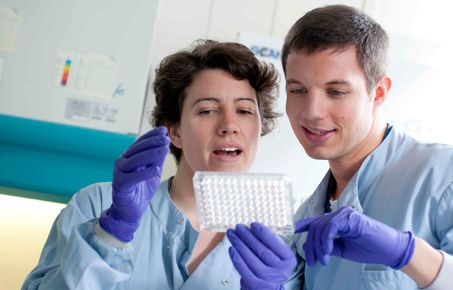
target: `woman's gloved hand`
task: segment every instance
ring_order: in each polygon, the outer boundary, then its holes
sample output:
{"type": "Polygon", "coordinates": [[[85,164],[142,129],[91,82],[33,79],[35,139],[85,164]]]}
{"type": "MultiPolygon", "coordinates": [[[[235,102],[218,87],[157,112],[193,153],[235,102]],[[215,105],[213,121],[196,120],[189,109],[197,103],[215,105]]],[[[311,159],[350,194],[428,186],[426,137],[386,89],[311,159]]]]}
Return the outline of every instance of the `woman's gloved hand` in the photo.
{"type": "Polygon", "coordinates": [[[290,276],[296,266],[296,259],[294,253],[284,242],[281,238],[276,235],[268,228],[262,224],[256,222],[251,224],[250,229],[242,224],[237,225],[235,230],[228,230],[227,235],[232,245],[228,252],[235,267],[241,276],[241,289],[244,290],[271,290],[277,290],[284,289],[283,285],[290,276]]]}
{"type": "Polygon", "coordinates": [[[308,231],[307,239],[303,247],[308,265],[312,266],[318,261],[323,265],[328,265],[330,255],[338,256],[353,261],[361,263],[382,264],[397,269],[404,267],[411,259],[414,251],[415,239],[412,233],[399,231],[380,222],[358,212],[349,207],[344,207],[330,213],[316,217],[310,217],[299,221],[296,225],[296,233],[308,231]]]}
{"type": "Polygon", "coordinates": [[[163,164],[169,149],[169,138],[165,127],[158,127],[148,132],[142,136],[122,154],[120,158],[116,160],[114,167],[112,186],[112,204],[110,208],[102,213],[100,219],[100,225],[103,229],[123,242],[130,242],[133,238],[133,234],[139,226],[141,218],[146,208],[156,189],[159,187],[163,164]]]}

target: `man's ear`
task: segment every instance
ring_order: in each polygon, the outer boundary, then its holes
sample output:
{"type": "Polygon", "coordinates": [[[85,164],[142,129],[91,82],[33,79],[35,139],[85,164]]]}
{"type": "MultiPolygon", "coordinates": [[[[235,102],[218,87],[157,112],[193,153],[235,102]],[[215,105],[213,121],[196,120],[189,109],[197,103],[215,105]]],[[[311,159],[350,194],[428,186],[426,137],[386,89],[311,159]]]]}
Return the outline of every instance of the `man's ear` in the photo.
{"type": "Polygon", "coordinates": [[[374,90],[374,100],[373,100],[376,106],[379,106],[383,104],[387,97],[391,87],[392,83],[391,79],[387,76],[383,76],[376,85],[375,89],[374,90]]]}
{"type": "Polygon", "coordinates": [[[172,144],[176,147],[180,149],[182,149],[182,143],[179,128],[179,124],[174,124],[176,125],[168,125],[167,127],[169,136],[172,144]]]}

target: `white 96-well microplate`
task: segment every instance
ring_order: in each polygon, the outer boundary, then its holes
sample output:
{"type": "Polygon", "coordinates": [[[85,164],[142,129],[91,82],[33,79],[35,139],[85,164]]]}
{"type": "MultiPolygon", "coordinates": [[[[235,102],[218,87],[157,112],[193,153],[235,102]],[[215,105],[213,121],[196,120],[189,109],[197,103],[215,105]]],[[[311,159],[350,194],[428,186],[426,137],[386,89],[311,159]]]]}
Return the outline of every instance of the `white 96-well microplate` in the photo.
{"type": "Polygon", "coordinates": [[[193,181],[197,208],[199,217],[200,229],[210,231],[223,232],[230,228],[234,228],[238,223],[248,225],[256,221],[264,224],[277,233],[282,234],[286,234],[294,231],[292,195],[291,188],[291,182],[288,177],[282,174],[252,173],[206,172],[199,171],[194,174],[193,181]]]}

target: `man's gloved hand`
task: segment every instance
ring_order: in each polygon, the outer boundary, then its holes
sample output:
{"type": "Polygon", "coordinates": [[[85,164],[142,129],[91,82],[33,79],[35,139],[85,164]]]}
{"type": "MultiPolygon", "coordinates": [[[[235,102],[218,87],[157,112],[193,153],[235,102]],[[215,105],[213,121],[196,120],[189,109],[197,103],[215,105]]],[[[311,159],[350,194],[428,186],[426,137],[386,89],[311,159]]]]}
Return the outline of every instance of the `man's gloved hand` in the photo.
{"type": "Polygon", "coordinates": [[[169,150],[169,138],[165,127],[158,127],[148,132],[142,136],[117,159],[114,166],[112,185],[112,204],[110,208],[102,213],[100,219],[100,224],[103,229],[117,238],[122,241],[127,242],[133,240],[133,234],[139,226],[141,218],[155,191],[159,187],[162,169],[164,161],[169,150]]]}
{"type": "Polygon", "coordinates": [[[242,224],[237,225],[235,230],[228,230],[227,235],[232,245],[229,250],[230,256],[235,267],[241,276],[241,290],[248,290],[259,289],[261,290],[274,289],[272,290],[282,289],[285,282],[290,276],[296,265],[296,259],[294,253],[284,242],[281,238],[276,235],[268,228],[262,224],[256,222],[251,224],[250,229],[242,224]]]}
{"type": "Polygon", "coordinates": [[[296,233],[308,231],[307,239],[303,246],[305,252],[307,265],[312,266],[318,261],[323,265],[328,265],[330,255],[338,256],[353,261],[361,263],[382,264],[397,269],[404,267],[411,259],[414,251],[415,239],[411,232],[402,232],[397,230],[358,212],[349,207],[344,207],[322,216],[308,218],[300,220],[296,225],[296,233]]]}

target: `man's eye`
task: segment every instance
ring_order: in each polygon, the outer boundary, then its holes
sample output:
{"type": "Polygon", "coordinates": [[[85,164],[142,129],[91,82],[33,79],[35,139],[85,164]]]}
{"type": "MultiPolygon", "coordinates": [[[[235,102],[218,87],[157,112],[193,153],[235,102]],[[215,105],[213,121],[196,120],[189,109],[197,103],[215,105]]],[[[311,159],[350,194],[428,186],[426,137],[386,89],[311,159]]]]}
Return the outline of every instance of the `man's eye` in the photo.
{"type": "Polygon", "coordinates": [[[331,89],[333,90],[328,90],[328,94],[335,97],[340,97],[346,94],[346,92],[338,90],[331,89]]]}

